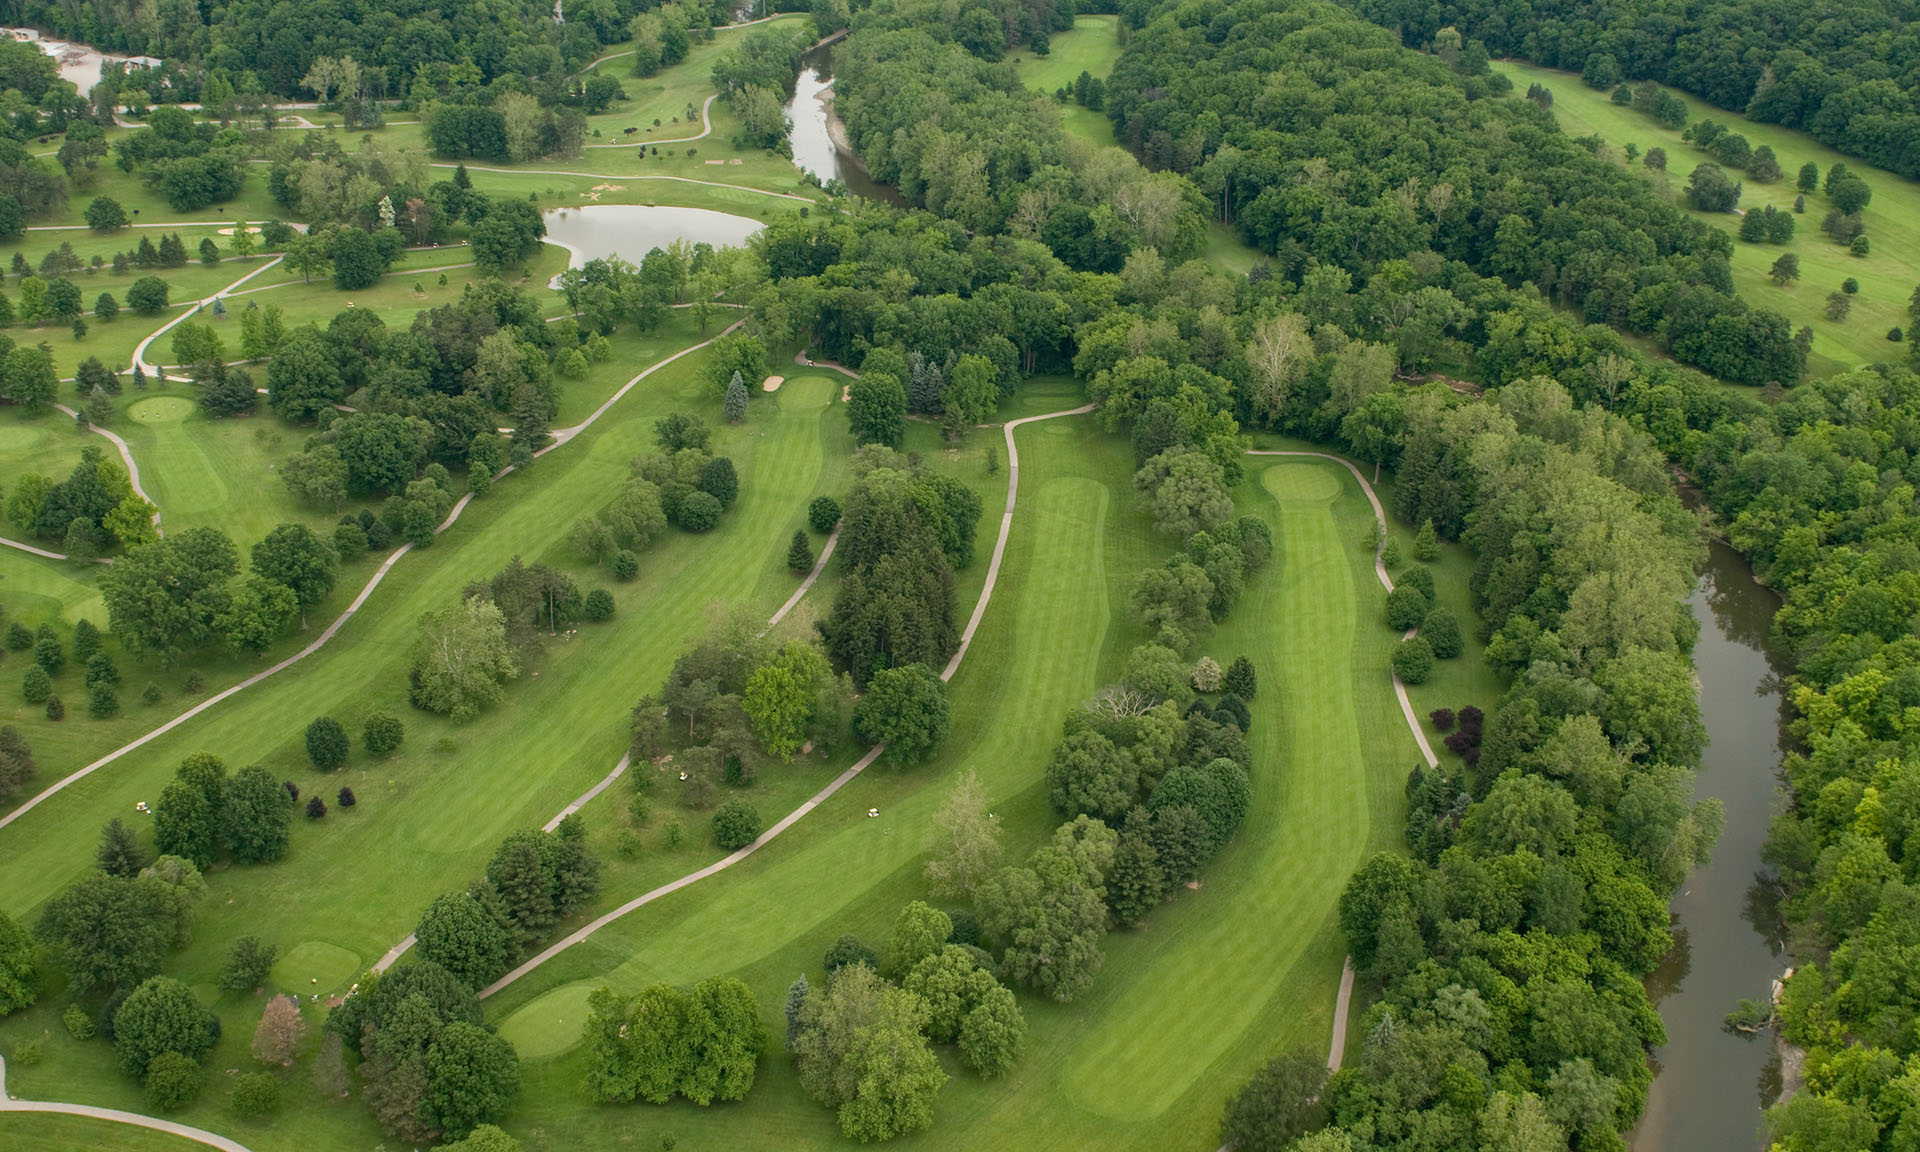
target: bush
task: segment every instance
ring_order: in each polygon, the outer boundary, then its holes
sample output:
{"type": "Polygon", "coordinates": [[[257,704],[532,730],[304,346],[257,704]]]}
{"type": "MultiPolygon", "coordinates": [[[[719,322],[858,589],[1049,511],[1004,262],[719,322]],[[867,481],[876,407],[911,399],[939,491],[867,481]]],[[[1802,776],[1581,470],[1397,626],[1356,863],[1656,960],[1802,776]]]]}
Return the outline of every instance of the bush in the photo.
{"type": "Polygon", "coordinates": [[[597,588],[589,592],[584,601],[583,610],[584,617],[591,621],[604,621],[614,616],[616,605],[611,593],[603,588],[597,588]]]}
{"type": "Polygon", "coordinates": [[[1429,609],[1427,598],[1417,589],[1407,584],[1402,584],[1389,593],[1386,599],[1386,624],[1396,631],[1404,631],[1417,625],[1425,618],[1429,609]]]}
{"type": "Polygon", "coordinates": [[[43,1048],[41,1039],[37,1037],[23,1042],[13,1049],[13,1060],[18,1066],[31,1067],[39,1065],[42,1061],[43,1055],[43,1048]]]}
{"type": "Polygon", "coordinates": [[[839,521],[841,516],[841,507],[833,497],[821,496],[811,502],[808,509],[808,517],[810,526],[816,533],[825,534],[830,532],[839,521]]]}
{"type": "Polygon", "coordinates": [[[752,844],[763,831],[762,821],[755,807],[748,800],[736,799],[723,804],[713,817],[712,825],[716,841],[722,849],[731,852],[752,844]]]}
{"type": "Polygon", "coordinates": [[[1420,635],[1427,640],[1436,658],[1449,659],[1459,655],[1464,647],[1464,639],[1458,621],[1451,612],[1444,608],[1434,608],[1426,617],[1420,627],[1420,635]]]}
{"type": "Polygon", "coordinates": [[[306,806],[306,816],[310,819],[321,819],[326,815],[327,809],[322,798],[317,795],[310,798],[306,806]]]}
{"type": "Polygon", "coordinates": [[[397,717],[383,711],[376,710],[368,715],[363,724],[363,744],[369,753],[384,756],[394,751],[402,744],[404,737],[404,723],[397,717]]]}
{"type": "Polygon", "coordinates": [[[1436,560],[1440,556],[1436,530],[1433,522],[1430,517],[1422,523],[1416,535],[1413,547],[1413,552],[1415,559],[1424,563],[1436,560]]]}
{"type": "Polygon", "coordinates": [[[71,1004],[62,1015],[62,1022],[70,1036],[77,1041],[85,1041],[96,1035],[96,1024],[92,1017],[77,1004],[71,1004]]]}
{"type": "Polygon", "coordinates": [[[64,703],[58,695],[52,695],[47,698],[45,710],[45,715],[48,720],[56,722],[63,721],[65,714],[64,703]]]}
{"type": "Polygon", "coordinates": [[[1422,594],[1429,604],[1435,599],[1435,581],[1431,570],[1423,565],[1415,565],[1406,569],[1397,581],[1396,585],[1410,585],[1422,594]]]}
{"type": "Polygon", "coordinates": [[[639,561],[636,553],[629,549],[620,549],[614,553],[611,564],[612,571],[616,579],[623,582],[630,581],[637,576],[639,569],[639,561]]]}
{"type": "Polygon", "coordinates": [[[141,695],[143,702],[149,705],[160,703],[163,697],[162,691],[156,682],[149,681],[143,689],[141,695]]]}
{"type": "Polygon", "coordinates": [[[1442,707],[1429,712],[1429,720],[1438,732],[1447,732],[1454,728],[1456,721],[1456,715],[1452,709],[1442,707]]]}
{"type": "Polygon", "coordinates": [[[1424,637],[1416,636],[1411,639],[1401,641],[1394,649],[1391,658],[1393,669],[1402,682],[1409,685],[1417,685],[1426,681],[1432,672],[1434,661],[1434,652],[1424,637]]]}
{"type": "Polygon", "coordinates": [[[337,805],[342,808],[349,808],[354,806],[358,801],[350,787],[343,786],[337,793],[337,805]]]}
{"type": "Polygon", "coordinates": [[[21,622],[16,621],[8,626],[5,638],[5,646],[11,651],[23,651],[32,647],[34,642],[34,636],[31,630],[27,629],[21,622]]]}
{"type": "Polygon", "coordinates": [[[678,524],[684,530],[696,533],[703,533],[713,528],[718,522],[723,511],[721,501],[709,492],[697,490],[682,498],[678,510],[678,524]]]}
{"type": "Polygon", "coordinates": [[[333,771],[342,766],[348,757],[349,749],[348,737],[342,725],[331,717],[323,716],[314,720],[306,729],[305,738],[306,751],[314,766],[323,771],[333,771]]]}
{"type": "Polygon", "coordinates": [[[251,1119],[266,1115],[277,1110],[281,1104],[279,1082],[271,1073],[259,1071],[242,1074],[235,1082],[232,1097],[233,1111],[241,1117],[251,1119]]]}
{"type": "Polygon", "coordinates": [[[31,665],[22,679],[22,697],[27,704],[40,704],[46,702],[52,694],[52,686],[51,679],[45,670],[37,665],[31,665]]]}
{"type": "Polygon", "coordinates": [[[147,1066],[146,1093],[150,1105],[157,1111],[167,1112],[176,1110],[193,1101],[199,1093],[202,1083],[201,1069],[195,1061],[180,1053],[168,1051],[155,1056],[147,1066]]]}
{"type": "Polygon", "coordinates": [[[824,966],[829,976],[840,968],[857,963],[863,963],[878,970],[877,954],[856,936],[848,934],[842,936],[829,948],[824,957],[824,966]]]}

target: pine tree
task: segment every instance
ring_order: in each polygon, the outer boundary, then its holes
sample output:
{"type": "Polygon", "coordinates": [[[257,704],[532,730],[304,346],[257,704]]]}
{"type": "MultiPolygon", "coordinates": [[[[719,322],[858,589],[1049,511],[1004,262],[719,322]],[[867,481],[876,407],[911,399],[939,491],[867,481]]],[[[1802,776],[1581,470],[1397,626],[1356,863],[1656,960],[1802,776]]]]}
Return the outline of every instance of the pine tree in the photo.
{"type": "Polygon", "coordinates": [[[1434,561],[1439,557],[1439,550],[1436,530],[1432,518],[1425,519],[1416,535],[1413,547],[1414,558],[1423,563],[1434,561]]]}
{"type": "Polygon", "coordinates": [[[737,423],[743,420],[747,411],[749,394],[741,373],[735,370],[725,392],[723,404],[726,417],[730,422],[737,423]]]}
{"type": "Polygon", "coordinates": [[[784,1010],[787,1022],[786,1046],[791,1050],[800,1032],[800,1016],[810,992],[807,977],[803,974],[790,985],[787,993],[784,1010]]]}
{"type": "Polygon", "coordinates": [[[1123,925],[1137,925],[1162,901],[1167,887],[1167,880],[1151,837],[1151,818],[1144,808],[1136,806],[1127,814],[1106,883],[1108,903],[1116,920],[1123,925]]]}
{"type": "Polygon", "coordinates": [[[1257,681],[1255,669],[1251,662],[1245,655],[1236,658],[1229,668],[1223,682],[1223,687],[1226,692],[1246,702],[1253,699],[1257,690],[1257,681]]]}
{"type": "Polygon", "coordinates": [[[134,878],[149,861],[146,855],[139,846],[134,832],[117,817],[109,822],[103,830],[96,857],[100,869],[108,875],[124,878],[134,878]]]}
{"type": "Polygon", "coordinates": [[[805,573],[810,571],[814,564],[814,555],[804,530],[795,530],[787,556],[788,567],[795,573],[805,573]]]}

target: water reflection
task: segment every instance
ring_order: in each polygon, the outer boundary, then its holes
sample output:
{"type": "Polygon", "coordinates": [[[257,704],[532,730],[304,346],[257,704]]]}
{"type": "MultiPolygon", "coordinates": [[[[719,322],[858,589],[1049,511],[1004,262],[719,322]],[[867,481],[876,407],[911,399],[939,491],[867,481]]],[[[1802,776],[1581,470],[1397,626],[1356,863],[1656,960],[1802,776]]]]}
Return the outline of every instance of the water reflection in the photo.
{"type": "Polygon", "coordinates": [[[797,79],[793,97],[785,109],[792,126],[788,136],[794,165],[818,177],[823,184],[837,180],[854,196],[900,204],[902,200],[893,188],[874,182],[845,143],[844,130],[832,109],[832,77],[830,48],[817,48],[803,56],[803,69],[797,79]]]}
{"type": "Polygon", "coordinates": [[[707,243],[716,247],[739,246],[764,226],[761,221],[708,210],[682,207],[630,205],[589,205],[550,210],[544,213],[548,241],[569,250],[571,267],[580,267],[592,259],[617,256],[637,265],[655,247],[664,248],[682,238],[690,244],[707,243]]]}
{"type": "Polygon", "coordinates": [[[1710,739],[1695,785],[1696,797],[1719,797],[1725,808],[1725,828],[1710,865],[1690,873],[1672,904],[1676,949],[1647,982],[1666,1026],[1669,1042],[1653,1054],[1656,1072],[1643,1119],[1633,1136],[1633,1152],[1764,1149],[1761,1109],[1777,1095],[1780,1073],[1770,1036],[1753,1037],[1724,1028],[1724,1019],[1742,997],[1763,1000],[1781,969],[1777,898],[1759,857],[1778,795],[1783,730],[1778,676],[1768,659],[1766,641],[1777,598],[1756,582],[1738,554],[1716,542],[1691,602],[1703,625],[1693,656],[1700,681],[1700,706],[1710,739]]]}

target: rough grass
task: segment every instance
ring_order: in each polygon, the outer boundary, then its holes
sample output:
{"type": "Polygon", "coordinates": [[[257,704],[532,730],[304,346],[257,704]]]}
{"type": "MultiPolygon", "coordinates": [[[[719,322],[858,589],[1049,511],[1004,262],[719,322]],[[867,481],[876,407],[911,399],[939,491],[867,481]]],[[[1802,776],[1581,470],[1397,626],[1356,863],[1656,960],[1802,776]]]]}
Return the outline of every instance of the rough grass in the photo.
{"type": "MultiPolygon", "coordinates": [[[[1863,215],[1872,255],[1858,259],[1826,237],[1819,226],[1831,206],[1824,192],[1808,194],[1806,213],[1796,218],[1796,237],[1790,246],[1738,242],[1739,217],[1729,214],[1693,213],[1698,217],[1735,235],[1733,266],[1736,289],[1753,305],[1782,312],[1796,327],[1811,325],[1816,336],[1808,374],[1816,376],[1869,363],[1904,359],[1905,347],[1885,339],[1890,328],[1912,326],[1906,308],[1920,276],[1920,185],[1829,149],[1803,133],[1749,121],[1740,115],[1671,90],[1689,105],[1689,124],[1712,118],[1747,137],[1751,145],[1773,147],[1785,177],[1774,185],[1743,178],[1742,210],[1764,209],[1768,204],[1789,211],[1798,192],[1794,181],[1801,164],[1815,161],[1823,174],[1835,162],[1844,162],[1871,185],[1874,198],[1863,215]],[[1837,323],[1825,318],[1826,299],[1848,276],[1860,280],[1860,292],[1847,319],[1837,323]],[[1802,279],[1787,288],[1775,288],[1767,272],[1783,250],[1799,254],[1802,279]]],[[[1692,168],[1711,159],[1647,116],[1610,104],[1609,93],[1591,90],[1575,75],[1513,62],[1498,62],[1494,66],[1510,75],[1519,89],[1536,81],[1553,89],[1555,115],[1569,136],[1601,135],[1610,147],[1603,153],[1624,164],[1624,144],[1664,147],[1669,157],[1665,176],[1636,163],[1631,167],[1679,199],[1692,168]]]]}

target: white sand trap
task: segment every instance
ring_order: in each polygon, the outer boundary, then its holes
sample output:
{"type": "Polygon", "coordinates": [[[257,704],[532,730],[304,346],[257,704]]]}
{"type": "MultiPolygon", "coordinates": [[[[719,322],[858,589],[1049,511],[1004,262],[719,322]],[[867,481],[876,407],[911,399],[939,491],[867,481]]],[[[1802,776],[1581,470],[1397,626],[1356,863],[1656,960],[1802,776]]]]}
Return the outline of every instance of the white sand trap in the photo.
{"type": "Polygon", "coordinates": [[[850,384],[843,386],[842,399],[843,403],[850,403],[850,384]]]}
{"type": "Polygon", "coordinates": [[[721,166],[727,162],[723,160],[706,160],[704,163],[709,166],[721,166]]]}
{"type": "MultiPolygon", "coordinates": [[[[217,234],[223,236],[232,236],[236,230],[232,227],[225,227],[217,230],[217,234]]],[[[258,235],[259,229],[249,228],[248,231],[250,235],[258,235]]]]}
{"type": "Polygon", "coordinates": [[[766,378],[763,384],[763,390],[770,393],[778,390],[784,382],[784,376],[774,375],[766,378]]]}

